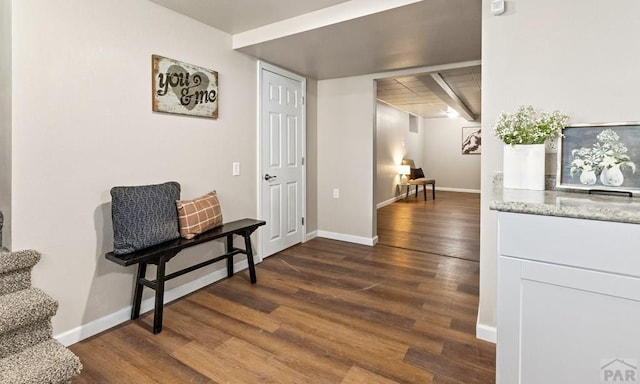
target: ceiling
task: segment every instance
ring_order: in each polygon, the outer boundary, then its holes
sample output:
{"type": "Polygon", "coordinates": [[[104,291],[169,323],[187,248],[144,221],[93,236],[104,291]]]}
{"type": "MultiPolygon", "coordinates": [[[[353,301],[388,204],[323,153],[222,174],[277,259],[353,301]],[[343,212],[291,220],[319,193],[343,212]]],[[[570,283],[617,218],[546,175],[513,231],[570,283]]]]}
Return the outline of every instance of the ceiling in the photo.
{"type": "Polygon", "coordinates": [[[187,0],[150,0],[156,3],[233,35],[270,24],[348,1],[349,0],[187,0]]]}
{"type": "Polygon", "coordinates": [[[439,75],[421,74],[379,81],[378,99],[425,118],[442,117],[448,105],[472,120],[480,115],[480,68],[477,64],[481,56],[481,0],[226,0],[150,0],[156,3],[221,30],[232,35],[234,49],[308,77],[318,80],[359,75],[404,69],[472,62],[472,67],[439,71],[439,75]]]}
{"type": "Polygon", "coordinates": [[[426,118],[448,117],[447,113],[448,109],[453,109],[462,117],[470,121],[479,119],[481,109],[481,67],[479,65],[469,67],[439,71],[438,72],[417,74],[409,76],[381,79],[377,80],[377,98],[386,103],[413,114],[426,118]]]}

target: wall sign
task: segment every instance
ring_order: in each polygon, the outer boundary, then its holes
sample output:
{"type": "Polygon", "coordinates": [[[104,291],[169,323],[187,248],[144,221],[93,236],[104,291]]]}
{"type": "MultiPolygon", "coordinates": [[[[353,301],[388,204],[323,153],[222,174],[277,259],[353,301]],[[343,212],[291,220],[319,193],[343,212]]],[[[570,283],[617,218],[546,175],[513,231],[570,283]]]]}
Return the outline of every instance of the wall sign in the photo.
{"type": "Polygon", "coordinates": [[[152,55],[152,107],[153,111],[204,117],[218,119],[218,72],[156,55],[152,55]]]}

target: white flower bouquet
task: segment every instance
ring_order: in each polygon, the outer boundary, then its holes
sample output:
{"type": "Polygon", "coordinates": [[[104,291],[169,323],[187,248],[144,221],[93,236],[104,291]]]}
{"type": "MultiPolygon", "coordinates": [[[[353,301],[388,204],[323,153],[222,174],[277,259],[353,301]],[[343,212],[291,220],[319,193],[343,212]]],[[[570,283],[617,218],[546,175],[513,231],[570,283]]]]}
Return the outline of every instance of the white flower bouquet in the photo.
{"type": "Polygon", "coordinates": [[[542,112],[537,110],[532,106],[520,106],[514,114],[501,113],[495,126],[493,133],[502,140],[505,144],[514,145],[543,144],[548,139],[561,136],[564,127],[569,118],[569,116],[559,111],[554,111],[550,113],[542,112]]]}

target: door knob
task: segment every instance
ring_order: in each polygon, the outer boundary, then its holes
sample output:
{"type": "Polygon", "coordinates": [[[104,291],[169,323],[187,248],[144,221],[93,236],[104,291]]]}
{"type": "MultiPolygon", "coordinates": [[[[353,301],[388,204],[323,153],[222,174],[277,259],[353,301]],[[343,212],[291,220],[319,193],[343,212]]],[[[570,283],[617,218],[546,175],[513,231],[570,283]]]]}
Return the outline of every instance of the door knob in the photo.
{"type": "Polygon", "coordinates": [[[264,179],[264,180],[268,181],[277,177],[278,176],[272,176],[268,174],[265,174],[264,179]]]}

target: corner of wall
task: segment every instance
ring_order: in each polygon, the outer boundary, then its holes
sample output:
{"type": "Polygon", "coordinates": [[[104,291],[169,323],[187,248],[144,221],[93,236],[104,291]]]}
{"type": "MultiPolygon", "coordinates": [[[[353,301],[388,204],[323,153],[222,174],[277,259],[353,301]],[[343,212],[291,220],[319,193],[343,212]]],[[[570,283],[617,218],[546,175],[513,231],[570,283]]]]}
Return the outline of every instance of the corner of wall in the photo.
{"type": "Polygon", "coordinates": [[[11,146],[12,140],[11,134],[12,130],[12,50],[12,1],[2,1],[0,4],[0,210],[4,216],[2,245],[11,250],[11,193],[12,161],[11,163],[12,150],[11,146]]]}

